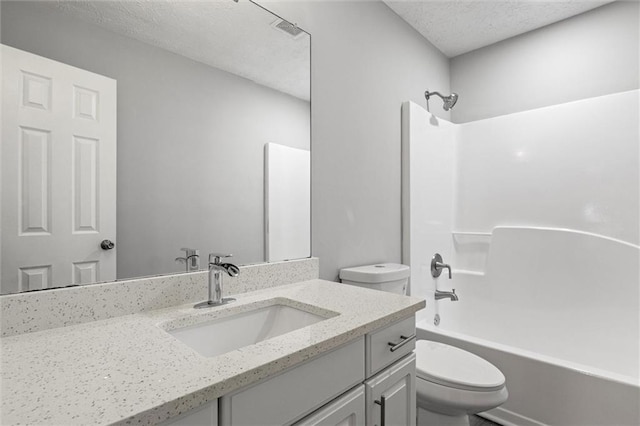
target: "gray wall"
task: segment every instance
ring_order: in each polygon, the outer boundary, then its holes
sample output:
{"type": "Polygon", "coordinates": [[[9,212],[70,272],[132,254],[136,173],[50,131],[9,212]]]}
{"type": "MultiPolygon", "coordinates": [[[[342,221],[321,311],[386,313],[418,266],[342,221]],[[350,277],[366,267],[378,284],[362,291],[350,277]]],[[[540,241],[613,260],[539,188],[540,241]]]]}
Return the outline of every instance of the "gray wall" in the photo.
{"type": "Polygon", "coordinates": [[[456,57],[451,60],[451,89],[460,94],[459,102],[453,110],[452,121],[459,123],[477,120],[582,99],[639,88],[640,71],[639,66],[640,38],[639,29],[640,3],[633,1],[617,1],[588,12],[528,33],[456,57]]]}
{"type": "Polygon", "coordinates": [[[44,14],[35,2],[6,2],[2,1],[2,43],[116,79],[118,86],[118,164],[117,221],[118,277],[129,277],[182,270],[173,260],[184,246],[199,248],[203,255],[210,251],[234,253],[239,264],[263,261],[264,257],[263,230],[263,145],[272,142],[308,149],[310,130],[309,103],[255,84],[249,81],[176,55],[49,11],[44,14]]]}
{"type": "MultiPolygon", "coordinates": [[[[638,87],[638,5],[618,2],[533,32],[452,59],[451,80],[449,85],[449,60],[380,2],[274,2],[264,1],[264,5],[294,22],[312,34],[312,149],[312,254],[321,258],[321,278],[335,279],[340,267],[384,261],[399,262],[401,258],[400,169],[400,105],[407,100],[424,104],[423,92],[426,88],[460,92],[461,97],[452,117],[456,122],[464,122],[638,87]]],[[[449,118],[447,113],[434,108],[433,112],[444,118],[449,118]]],[[[65,43],[80,43],[68,39],[65,43]]]]}
{"type": "MultiPolygon", "coordinates": [[[[425,105],[424,92],[427,88],[449,92],[449,60],[381,2],[261,2],[275,12],[293,21],[312,35],[312,255],[320,257],[320,278],[334,280],[342,267],[387,261],[401,262],[401,103],[410,100],[425,105]]],[[[433,112],[447,119],[449,114],[440,109],[433,112]]]]}

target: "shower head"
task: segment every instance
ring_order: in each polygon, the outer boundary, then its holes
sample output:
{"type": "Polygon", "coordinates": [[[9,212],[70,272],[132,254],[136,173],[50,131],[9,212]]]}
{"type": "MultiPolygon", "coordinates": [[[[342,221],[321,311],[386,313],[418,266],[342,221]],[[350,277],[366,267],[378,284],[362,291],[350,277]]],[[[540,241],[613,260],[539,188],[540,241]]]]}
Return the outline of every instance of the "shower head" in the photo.
{"type": "Polygon", "coordinates": [[[448,96],[444,96],[442,95],[438,92],[433,92],[425,91],[425,97],[427,101],[428,101],[431,96],[435,95],[439,97],[443,100],[444,104],[443,103],[443,108],[445,111],[449,111],[456,103],[458,99],[458,94],[454,93],[448,96]]]}
{"type": "Polygon", "coordinates": [[[448,111],[449,110],[454,107],[458,99],[458,94],[454,93],[453,92],[450,96],[443,98],[444,102],[443,108],[448,111]]]}

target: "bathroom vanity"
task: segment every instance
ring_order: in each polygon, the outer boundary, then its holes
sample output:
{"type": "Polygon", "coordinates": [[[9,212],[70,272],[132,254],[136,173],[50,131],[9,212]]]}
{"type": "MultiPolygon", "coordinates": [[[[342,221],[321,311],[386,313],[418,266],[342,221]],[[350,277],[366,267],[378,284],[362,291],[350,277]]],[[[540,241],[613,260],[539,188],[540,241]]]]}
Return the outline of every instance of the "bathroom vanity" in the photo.
{"type": "Polygon", "coordinates": [[[412,337],[415,333],[415,320],[413,316],[368,334],[327,353],[295,366],[284,372],[225,395],[218,399],[167,421],[163,425],[280,425],[296,424],[302,426],[341,424],[346,421],[353,425],[378,424],[410,425],[415,416],[415,357],[412,353],[416,340],[412,337]],[[389,343],[394,337],[398,339],[392,353],[389,343]]]}
{"type": "Polygon", "coordinates": [[[321,280],[311,280],[235,295],[237,302],[205,310],[195,310],[192,303],[2,338],[2,424],[162,424],[166,425],[337,424],[347,419],[355,424],[381,424],[382,415],[388,424],[409,424],[415,417],[415,358],[412,353],[415,343],[415,312],[425,306],[423,300],[378,292],[321,280]],[[206,340],[222,342],[230,346],[210,356],[197,346],[206,340]],[[253,315],[263,315],[261,331],[247,341],[241,339],[255,327],[253,315]],[[235,332],[223,336],[209,327],[217,324],[235,332]],[[197,337],[191,343],[176,334],[194,330],[197,337]],[[203,330],[212,335],[210,339],[197,334],[203,330]]]}

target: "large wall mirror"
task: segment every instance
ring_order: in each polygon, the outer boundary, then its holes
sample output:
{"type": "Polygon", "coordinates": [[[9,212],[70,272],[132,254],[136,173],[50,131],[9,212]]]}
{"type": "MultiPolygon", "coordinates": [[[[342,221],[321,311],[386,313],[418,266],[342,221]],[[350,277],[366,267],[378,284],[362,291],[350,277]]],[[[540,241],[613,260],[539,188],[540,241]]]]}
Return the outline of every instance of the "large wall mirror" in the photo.
{"type": "Polygon", "coordinates": [[[209,252],[232,253],[238,265],[308,257],[310,250],[310,35],[250,0],[184,1],[2,1],[0,6],[2,63],[1,223],[1,294],[205,269],[209,252]]]}

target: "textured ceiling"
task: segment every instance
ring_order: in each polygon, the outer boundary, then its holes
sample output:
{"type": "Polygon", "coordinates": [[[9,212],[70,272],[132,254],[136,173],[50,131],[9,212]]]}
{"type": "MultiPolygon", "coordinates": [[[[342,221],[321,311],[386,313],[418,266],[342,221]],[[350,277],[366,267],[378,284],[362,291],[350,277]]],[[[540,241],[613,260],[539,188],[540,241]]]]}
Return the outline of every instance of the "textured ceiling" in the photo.
{"type": "Polygon", "coordinates": [[[547,25],[614,1],[613,0],[440,0],[383,0],[387,5],[448,57],[453,57],[497,42],[547,25]]]}
{"type": "Polygon", "coordinates": [[[260,84],[306,100],[310,99],[310,37],[305,32],[297,39],[271,26],[279,19],[251,2],[243,0],[238,3],[230,0],[218,1],[132,0],[74,0],[46,2],[51,7],[70,15],[112,31],[164,49],[202,63],[236,74],[260,84]]]}

